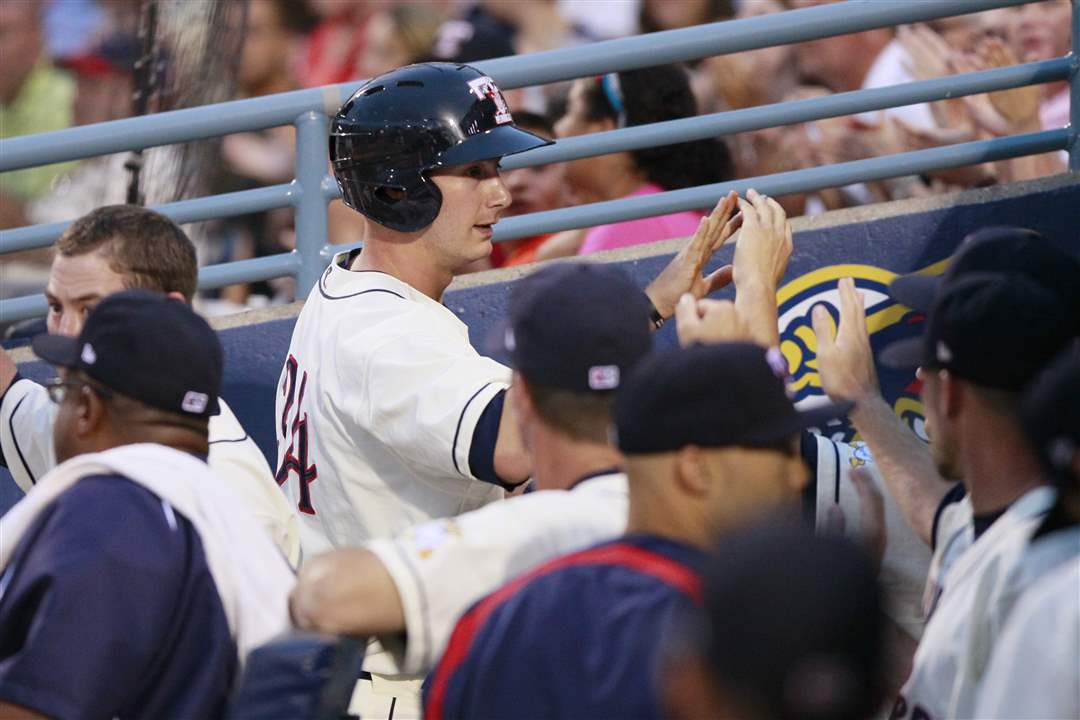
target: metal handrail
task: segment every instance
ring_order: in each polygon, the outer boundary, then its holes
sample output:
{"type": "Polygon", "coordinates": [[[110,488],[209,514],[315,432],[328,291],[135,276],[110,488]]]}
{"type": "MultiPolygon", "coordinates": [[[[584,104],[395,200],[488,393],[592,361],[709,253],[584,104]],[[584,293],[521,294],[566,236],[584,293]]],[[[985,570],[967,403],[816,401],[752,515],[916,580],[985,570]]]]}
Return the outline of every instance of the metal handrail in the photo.
{"type": "MultiPolygon", "coordinates": [[[[1069,128],[963,144],[662,193],[647,197],[611,201],[505,219],[496,228],[496,241],[707,206],[729,189],[754,188],[778,195],[1061,149],[1070,150],[1070,169],[1080,169],[1080,31],[1080,0],[1073,0],[1073,52],[1067,57],[967,74],[695,117],[572,138],[503,161],[506,168],[522,167],[710,137],[1071,78],[1071,124],[1069,128]]],[[[305,294],[326,266],[326,204],[338,195],[336,184],[326,172],[326,134],[329,118],[361,81],[116,121],[0,141],[0,172],[289,124],[297,126],[296,179],[289,183],[167,204],[155,207],[179,222],[191,222],[291,206],[296,210],[297,250],[279,255],[209,266],[200,271],[201,289],[289,274],[297,275],[299,295],[305,294]]],[[[507,89],[705,57],[1022,4],[1030,0],[936,0],[932,3],[850,0],[840,3],[476,63],[507,89]]],[[[0,232],[0,254],[50,245],[69,223],[51,223],[0,232]]],[[[36,296],[0,301],[0,320],[17,320],[45,312],[44,298],[36,296]]]]}

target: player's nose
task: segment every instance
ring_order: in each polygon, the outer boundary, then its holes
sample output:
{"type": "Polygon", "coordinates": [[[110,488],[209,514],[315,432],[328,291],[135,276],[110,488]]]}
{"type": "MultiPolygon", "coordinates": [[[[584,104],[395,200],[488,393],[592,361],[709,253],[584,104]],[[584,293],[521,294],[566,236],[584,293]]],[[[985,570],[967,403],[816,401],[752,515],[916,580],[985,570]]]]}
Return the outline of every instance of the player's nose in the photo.
{"type": "Polygon", "coordinates": [[[500,209],[508,207],[512,200],[512,195],[506,183],[501,176],[496,176],[489,179],[487,183],[488,187],[488,205],[493,208],[500,209]]]}
{"type": "Polygon", "coordinates": [[[82,329],[83,323],[81,315],[78,313],[66,312],[61,315],[60,321],[56,329],[56,333],[63,336],[72,337],[77,337],[82,329]]]}

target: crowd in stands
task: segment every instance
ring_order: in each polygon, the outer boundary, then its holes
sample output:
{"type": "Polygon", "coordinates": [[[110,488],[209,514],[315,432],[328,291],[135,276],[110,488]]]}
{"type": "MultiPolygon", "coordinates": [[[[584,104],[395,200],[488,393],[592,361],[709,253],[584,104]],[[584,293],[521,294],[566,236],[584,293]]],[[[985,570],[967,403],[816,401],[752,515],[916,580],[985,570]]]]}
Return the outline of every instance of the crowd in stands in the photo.
{"type": "MultiPolygon", "coordinates": [[[[493,244],[500,217],[602,200],[642,201],[666,190],[1064,124],[1061,84],[501,172],[503,158],[590,133],[1065,54],[1070,3],[1056,0],[908,28],[884,29],[680,65],[659,66],[507,93],[465,61],[596,41],[612,30],[649,32],[821,3],[810,0],[420,3],[252,0],[193,45],[237,42],[235,97],[247,98],[379,74],[332,117],[328,161],[343,198],[330,215],[333,242],[365,241],[335,254],[297,314],[273,389],[275,457],[270,463],[223,398],[227,355],[195,297],[200,262],[271,255],[296,244],[287,212],[218,221],[188,231],[134,201],[122,178],[136,169],[149,177],[135,199],[159,198],[192,167],[187,149],[4,174],[0,210],[11,225],[72,216],[44,268],[48,314],[31,350],[56,373],[42,384],[0,347],[0,458],[21,496],[0,518],[0,717],[657,718],[896,720],[1080,717],[1080,267],[1075,240],[1010,225],[940,229],[956,249],[941,272],[894,275],[881,287],[906,332],[874,356],[867,305],[851,277],[832,278],[827,301],[806,301],[821,398],[796,404],[781,339],[779,295],[796,242],[789,218],[850,205],[1039,177],[1063,169],[1058,153],[781,198],[731,191],[712,207],[493,244]],[[644,289],[615,262],[544,263],[511,285],[506,312],[481,352],[444,295],[459,274],[684,237],[644,289]],[[925,437],[905,423],[883,395],[878,366],[904,373],[921,398],[925,437]],[[843,417],[859,438],[847,443],[821,430],[843,417]],[[673,348],[654,341],[665,322],[675,327],[673,348]],[[730,240],[731,264],[712,262],[730,240]]],[[[120,118],[141,66],[136,2],[0,2],[5,133],[120,118]]],[[[214,147],[223,162],[206,186],[222,192],[287,181],[297,147],[290,127],[231,135],[214,147]]],[[[237,308],[256,296],[290,299],[288,284],[229,288],[213,301],[237,308]]],[[[142,101],[161,110],[176,98],[166,93],[142,101]]]]}
{"type": "MultiPolygon", "coordinates": [[[[513,113],[531,113],[531,126],[552,127],[558,138],[659,121],[825,95],[1062,56],[1070,47],[1069,1],[1049,0],[1009,9],[976,13],[907,27],[883,29],[705,59],[677,67],[657,68],[506,92],[513,113]]],[[[401,65],[429,60],[472,61],[819,5],[824,0],[626,0],[582,3],[552,0],[410,1],[257,0],[234,19],[246,27],[229,92],[243,98],[366,78],[401,65]]],[[[511,208],[511,215],[651,193],[726,179],[749,177],[1066,125],[1069,93],[1061,82],[744,133],[723,138],[597,158],[515,174],[515,187],[533,200],[511,208]],[[560,193],[547,180],[564,176],[560,193]]],[[[6,60],[0,73],[3,138],[130,116],[136,61],[141,55],[138,2],[5,2],[0,18],[6,60]]],[[[0,228],[71,219],[99,205],[125,200],[127,153],[5,174],[0,180],[0,228]]],[[[1066,167],[1063,152],[781,197],[786,210],[796,216],[871,202],[927,195],[1055,174],[1066,167]]],[[[293,177],[294,130],[288,126],[228,136],[216,148],[219,161],[198,167],[205,192],[227,192],[286,182],[293,177]]],[[[688,212],[520,241],[473,269],[579,254],[689,234],[702,211],[688,212]]],[[[291,209],[203,224],[193,230],[202,264],[275,254],[295,246],[291,209]]],[[[295,298],[291,280],[282,279],[226,289],[217,294],[222,309],[295,298]]],[[[150,202],[171,200],[177,172],[163,152],[149,151],[145,196],[150,202]]],[[[45,274],[40,254],[12,264],[4,293],[12,296],[39,287],[45,274]]],[[[363,223],[336,201],[330,207],[330,241],[355,242],[363,223]]]]}

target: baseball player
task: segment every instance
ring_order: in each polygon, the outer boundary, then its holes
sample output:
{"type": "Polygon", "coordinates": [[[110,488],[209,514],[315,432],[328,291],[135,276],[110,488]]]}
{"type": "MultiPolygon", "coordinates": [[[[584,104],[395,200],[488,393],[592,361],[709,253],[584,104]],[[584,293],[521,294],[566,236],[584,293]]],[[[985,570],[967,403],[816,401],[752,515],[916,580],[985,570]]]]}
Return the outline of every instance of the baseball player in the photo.
{"type": "Polygon", "coordinates": [[[1076,318],[1061,296],[1023,276],[972,272],[954,277],[940,288],[923,337],[895,344],[884,351],[881,360],[899,368],[918,367],[934,457],[945,476],[962,476],[971,514],[951,537],[942,534],[943,517],[939,522],[934,568],[940,571],[929,583],[926,605],[930,617],[913,662],[912,672],[893,711],[893,717],[970,717],[975,711],[975,694],[997,636],[1014,603],[1018,587],[1031,579],[1020,577],[1023,552],[1054,501],[1054,488],[1047,486],[1036,455],[1029,445],[1015,410],[1020,389],[1075,335],[1076,318]],[[942,561],[952,544],[965,545],[941,574],[942,561]],[[1009,352],[993,352],[1000,346],[1009,352]]]}
{"type": "Polygon", "coordinates": [[[401,650],[396,660],[402,673],[416,676],[405,686],[400,674],[392,687],[381,673],[364,679],[374,690],[391,686],[397,698],[394,715],[418,716],[420,680],[441,654],[455,621],[470,604],[510,578],[554,556],[622,534],[626,524],[627,489],[618,452],[607,440],[611,401],[621,379],[651,348],[647,302],[620,269],[597,264],[550,265],[516,283],[512,291],[509,324],[496,340],[509,345],[516,376],[509,392],[514,393],[521,431],[536,468],[534,478],[538,491],[492,504],[453,518],[432,520],[391,538],[369,540],[363,549],[339,550],[306,560],[290,602],[295,623],[302,629],[363,635],[382,634],[386,646],[401,650]],[[399,649],[384,636],[405,631],[405,646],[399,649]]]}
{"type": "MultiPolygon", "coordinates": [[[[363,251],[336,256],[311,293],[297,321],[277,396],[278,478],[300,510],[304,551],[308,554],[393,535],[416,523],[478,509],[526,480],[532,471],[505,398],[511,371],[478,353],[469,343],[465,325],[440,301],[455,272],[491,252],[492,227],[511,200],[498,172],[499,158],[550,143],[515,127],[503,97],[491,78],[466,65],[434,63],[401,68],[369,81],[343,105],[331,127],[330,154],[344,201],[367,218],[363,251]]],[[[679,296],[689,290],[700,296],[727,282],[726,270],[702,278],[700,269],[715,249],[701,241],[687,246],[647,290],[658,320],[672,315],[679,296]]]]}
{"type": "MultiPolygon", "coordinates": [[[[139,287],[158,291],[176,300],[190,304],[196,290],[197,266],[194,246],[181,229],[167,217],[139,206],[119,205],[101,207],[76,220],[58,239],[46,290],[49,307],[47,326],[50,333],[66,336],[78,336],[89,312],[105,297],[126,288],[139,287]]],[[[299,561],[300,547],[298,520],[287,499],[275,483],[268,462],[222,398],[219,413],[210,418],[210,467],[235,490],[293,566],[299,561]]],[[[7,353],[0,349],[0,464],[6,465],[19,487],[26,493],[56,464],[52,430],[57,411],[44,387],[20,375],[7,353]]]]}
{"type": "Polygon", "coordinates": [[[841,537],[809,535],[804,527],[770,520],[751,528],[726,534],[708,560],[704,574],[702,612],[686,620],[663,664],[662,683],[669,716],[677,720],[712,718],[834,720],[865,720],[874,716],[885,700],[885,647],[884,616],[874,563],[863,548],[841,537]]]}
{"type": "Polygon", "coordinates": [[[796,449],[799,430],[842,414],[849,406],[829,404],[800,414],[784,393],[784,370],[768,360],[764,348],[741,342],[655,353],[640,363],[619,391],[613,412],[618,445],[625,455],[630,494],[629,524],[624,537],[554,560],[518,578],[475,605],[459,620],[443,657],[425,688],[425,718],[519,717],[525,708],[529,717],[660,717],[661,711],[654,681],[660,646],[669,634],[672,614],[700,602],[701,567],[715,534],[751,522],[769,511],[794,503],[808,476],[796,449]]]}
{"type": "Polygon", "coordinates": [[[227,484],[222,484],[203,459],[210,449],[207,426],[217,409],[224,357],[214,331],[186,305],[143,289],[109,295],[91,312],[77,338],[53,334],[35,337],[34,352],[61,370],[47,391],[58,406],[54,428],[58,466],[49,471],[0,522],[0,717],[216,717],[224,715],[230,691],[249,651],[287,629],[287,595],[294,578],[285,560],[227,484]]]}
{"type": "Polygon", "coordinates": [[[1022,558],[1017,589],[1021,595],[994,648],[988,669],[982,679],[975,716],[984,717],[1035,718],[1080,718],[1080,448],[1080,347],[1074,343],[1040,378],[1026,394],[1021,413],[1024,424],[1049,474],[1055,479],[1060,494],[1057,501],[1042,522],[1022,558]]]}

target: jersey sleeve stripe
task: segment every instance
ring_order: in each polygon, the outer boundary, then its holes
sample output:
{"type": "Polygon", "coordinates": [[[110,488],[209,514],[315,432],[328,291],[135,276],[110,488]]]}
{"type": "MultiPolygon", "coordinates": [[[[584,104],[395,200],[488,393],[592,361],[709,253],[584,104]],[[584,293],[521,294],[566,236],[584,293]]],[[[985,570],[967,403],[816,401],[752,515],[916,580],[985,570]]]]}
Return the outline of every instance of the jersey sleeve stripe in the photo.
{"type": "Polygon", "coordinates": [[[19,445],[14,426],[14,419],[19,410],[26,398],[25,394],[16,404],[8,419],[9,431],[12,443],[21,462],[27,476],[32,484],[36,484],[36,479],[31,470],[19,445]]]}
{"type": "Polygon", "coordinates": [[[460,474],[465,475],[460,466],[458,460],[458,443],[461,432],[462,425],[466,412],[475,399],[486,389],[493,384],[489,381],[479,388],[469,399],[463,407],[459,416],[454,435],[451,447],[451,456],[454,468],[460,474]]]}
{"type": "Polygon", "coordinates": [[[632,545],[615,543],[561,557],[547,563],[509,583],[482,600],[464,615],[458,623],[448,643],[447,648],[432,677],[431,692],[424,713],[425,720],[442,720],[445,716],[445,700],[450,681],[463,664],[479,632],[491,614],[534,580],[565,568],[592,565],[616,565],[653,577],[685,594],[698,606],[702,601],[701,578],[695,571],[665,556],[632,545]]]}

